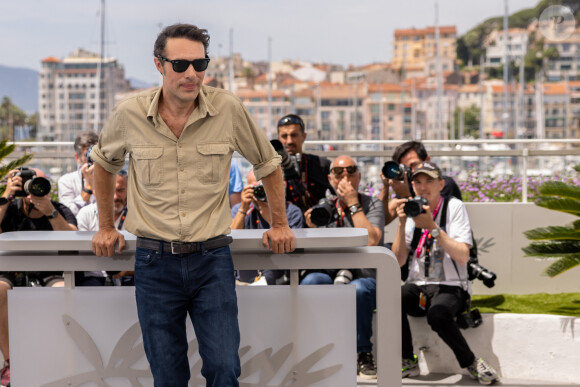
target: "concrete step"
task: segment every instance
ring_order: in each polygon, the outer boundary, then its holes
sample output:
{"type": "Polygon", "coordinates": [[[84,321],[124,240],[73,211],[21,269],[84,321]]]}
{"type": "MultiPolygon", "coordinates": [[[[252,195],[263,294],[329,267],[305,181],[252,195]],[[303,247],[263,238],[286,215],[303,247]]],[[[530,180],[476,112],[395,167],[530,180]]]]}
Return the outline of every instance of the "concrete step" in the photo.
{"type": "MultiPolygon", "coordinates": [[[[455,387],[467,387],[480,386],[478,381],[471,379],[468,375],[462,374],[451,374],[434,373],[427,375],[423,375],[411,378],[406,378],[402,380],[402,386],[422,387],[435,386],[444,387],[448,386],[455,387]]],[[[502,378],[495,386],[525,387],[529,386],[540,387],[575,387],[580,386],[580,384],[565,382],[556,382],[535,380],[507,379],[502,378]]],[[[371,381],[357,378],[357,387],[377,386],[377,380],[371,381]]]]}

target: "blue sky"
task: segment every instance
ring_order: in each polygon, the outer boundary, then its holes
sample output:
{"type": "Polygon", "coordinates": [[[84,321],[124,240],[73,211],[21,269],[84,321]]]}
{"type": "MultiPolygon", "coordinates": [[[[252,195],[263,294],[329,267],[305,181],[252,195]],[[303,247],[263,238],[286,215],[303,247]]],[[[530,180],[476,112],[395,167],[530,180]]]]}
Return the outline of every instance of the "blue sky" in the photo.
{"type": "MultiPolygon", "coordinates": [[[[139,0],[106,0],[106,55],[116,57],[125,67],[127,77],[153,83],[160,82],[152,61],[152,45],[161,27],[178,22],[187,22],[208,29],[211,37],[210,55],[227,54],[230,46],[229,35],[233,28],[233,49],[249,60],[268,60],[268,37],[272,39],[272,60],[295,59],[311,61],[358,65],[391,60],[393,30],[412,27],[421,28],[435,24],[435,0],[361,0],[355,1],[333,0],[296,0],[290,1],[268,0],[139,0]]],[[[63,58],[79,47],[98,52],[100,0],[0,0],[0,65],[22,67],[38,70],[42,59],[51,56],[63,58]]],[[[439,0],[439,25],[456,25],[460,36],[486,18],[503,15],[504,0],[439,0]]],[[[509,0],[509,13],[535,6],[536,0],[509,0]]]]}

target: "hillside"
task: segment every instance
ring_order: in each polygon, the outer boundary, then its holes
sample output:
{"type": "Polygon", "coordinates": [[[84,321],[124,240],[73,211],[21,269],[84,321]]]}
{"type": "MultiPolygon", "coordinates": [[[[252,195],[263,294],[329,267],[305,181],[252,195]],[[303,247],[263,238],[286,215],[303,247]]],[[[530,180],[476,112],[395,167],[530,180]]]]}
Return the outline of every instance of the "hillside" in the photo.
{"type": "Polygon", "coordinates": [[[28,114],[33,113],[38,111],[38,72],[34,70],[10,67],[0,65],[0,99],[6,96],[11,98],[12,102],[28,114]]]}
{"type": "MultiPolygon", "coordinates": [[[[458,38],[457,47],[457,57],[466,65],[471,58],[474,64],[479,64],[484,39],[493,29],[503,29],[503,14],[499,16],[487,19],[473,28],[462,36],[458,38]]],[[[568,7],[574,14],[576,21],[580,23],[580,9],[578,0],[541,0],[533,7],[513,13],[508,16],[508,24],[509,28],[527,28],[529,24],[538,19],[543,11],[551,5],[560,5],[568,7]]]]}

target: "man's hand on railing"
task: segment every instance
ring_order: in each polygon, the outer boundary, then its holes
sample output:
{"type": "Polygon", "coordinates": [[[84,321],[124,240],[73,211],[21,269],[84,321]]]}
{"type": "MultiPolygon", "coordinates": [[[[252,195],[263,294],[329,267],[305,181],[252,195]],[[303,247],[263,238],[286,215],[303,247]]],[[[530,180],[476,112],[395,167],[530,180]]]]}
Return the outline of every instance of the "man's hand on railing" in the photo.
{"type": "Polygon", "coordinates": [[[114,228],[110,229],[101,229],[94,234],[92,241],[92,249],[94,254],[98,256],[112,257],[115,253],[115,247],[118,243],[118,253],[120,254],[125,247],[125,240],[123,235],[118,231],[114,228]]]}

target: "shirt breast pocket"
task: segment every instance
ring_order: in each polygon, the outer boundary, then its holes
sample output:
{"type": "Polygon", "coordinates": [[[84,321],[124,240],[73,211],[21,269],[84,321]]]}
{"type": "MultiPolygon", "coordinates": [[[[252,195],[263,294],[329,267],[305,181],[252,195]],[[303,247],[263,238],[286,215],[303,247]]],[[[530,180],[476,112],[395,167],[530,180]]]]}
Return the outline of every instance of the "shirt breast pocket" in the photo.
{"type": "Polygon", "coordinates": [[[226,158],[230,151],[228,143],[207,143],[203,144],[197,144],[197,150],[199,154],[197,161],[197,167],[196,169],[197,175],[201,182],[205,184],[216,184],[224,178],[226,167],[226,158]]]}
{"type": "Polygon", "coordinates": [[[162,162],[161,157],[163,154],[163,147],[151,146],[138,146],[133,148],[132,153],[132,157],[135,163],[136,174],[140,177],[143,184],[149,187],[155,187],[161,185],[162,181],[162,162]]]}

